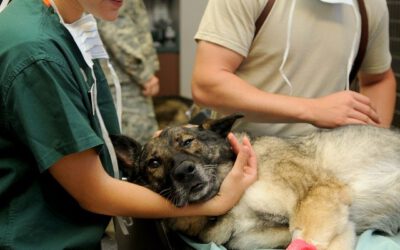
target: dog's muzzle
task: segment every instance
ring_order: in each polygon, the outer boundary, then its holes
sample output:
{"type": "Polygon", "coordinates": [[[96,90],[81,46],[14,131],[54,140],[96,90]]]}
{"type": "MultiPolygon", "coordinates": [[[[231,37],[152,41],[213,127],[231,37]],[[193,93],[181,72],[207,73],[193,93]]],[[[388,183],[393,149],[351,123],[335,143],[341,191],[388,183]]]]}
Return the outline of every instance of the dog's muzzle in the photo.
{"type": "Polygon", "coordinates": [[[173,173],[172,175],[174,180],[181,183],[186,183],[192,181],[193,178],[195,178],[196,172],[195,164],[193,162],[189,161],[182,161],[178,166],[173,169],[173,173]]]}
{"type": "Polygon", "coordinates": [[[175,200],[177,206],[183,206],[191,202],[195,202],[202,199],[207,193],[207,181],[203,172],[198,170],[195,163],[191,161],[183,161],[173,169],[171,173],[171,177],[173,181],[173,186],[176,195],[175,200]]]}
{"type": "Polygon", "coordinates": [[[190,161],[182,161],[173,171],[173,178],[175,182],[179,183],[179,185],[183,185],[186,190],[190,193],[195,193],[200,191],[204,188],[205,184],[204,184],[199,172],[198,172],[194,163],[190,161]]]}

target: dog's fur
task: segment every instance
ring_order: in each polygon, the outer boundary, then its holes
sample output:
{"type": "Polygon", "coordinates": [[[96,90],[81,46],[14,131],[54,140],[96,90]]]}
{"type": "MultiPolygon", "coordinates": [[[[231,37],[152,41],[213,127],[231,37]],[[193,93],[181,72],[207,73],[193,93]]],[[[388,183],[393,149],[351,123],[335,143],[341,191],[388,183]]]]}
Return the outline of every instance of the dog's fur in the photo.
{"type": "MultiPolygon", "coordinates": [[[[372,228],[390,235],[397,233],[400,226],[400,134],[395,131],[369,126],[353,125],[330,130],[322,130],[306,136],[290,138],[266,137],[255,138],[252,142],[258,161],[258,179],[246,192],[238,204],[225,215],[214,218],[198,217],[168,219],[168,225],[173,229],[198,238],[205,242],[212,241],[226,246],[230,249],[246,249],[283,247],[288,245],[292,238],[301,238],[317,246],[318,249],[353,249],[355,245],[355,233],[372,228]]],[[[115,148],[124,167],[136,167],[133,175],[135,181],[148,187],[169,199],[177,206],[208,200],[218,193],[219,187],[223,179],[232,167],[235,157],[226,138],[234,122],[240,115],[233,115],[217,120],[210,120],[197,127],[173,127],[165,129],[162,133],[144,146],[138,162],[129,164],[122,160],[122,156],[127,159],[126,147],[122,147],[117,143],[115,148]]],[[[130,154],[131,159],[137,156],[130,154]]]]}
{"type": "Polygon", "coordinates": [[[176,126],[186,124],[190,121],[190,116],[194,116],[198,111],[199,107],[193,105],[193,101],[191,99],[181,96],[156,96],[152,98],[154,107],[155,115],[159,128],[163,129],[169,126],[176,126]]]}

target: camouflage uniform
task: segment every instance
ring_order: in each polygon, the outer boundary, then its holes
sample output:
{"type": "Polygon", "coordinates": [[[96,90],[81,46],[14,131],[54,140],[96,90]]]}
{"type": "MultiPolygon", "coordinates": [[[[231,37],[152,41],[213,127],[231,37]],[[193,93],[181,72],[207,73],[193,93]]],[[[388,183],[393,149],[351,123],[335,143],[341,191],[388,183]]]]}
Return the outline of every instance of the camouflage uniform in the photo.
{"type": "MultiPolygon", "coordinates": [[[[153,106],[152,101],[150,97],[146,97],[141,94],[142,89],[141,86],[150,79],[159,68],[159,61],[153,43],[150,31],[149,18],[144,3],[140,0],[127,0],[121,9],[118,19],[113,22],[108,22],[99,20],[98,26],[102,39],[109,54],[111,63],[112,63],[121,82],[122,94],[122,132],[132,137],[142,143],[146,142],[158,128],[153,106]]],[[[111,85],[111,75],[107,67],[103,67],[107,76],[108,81],[111,85]]]]}

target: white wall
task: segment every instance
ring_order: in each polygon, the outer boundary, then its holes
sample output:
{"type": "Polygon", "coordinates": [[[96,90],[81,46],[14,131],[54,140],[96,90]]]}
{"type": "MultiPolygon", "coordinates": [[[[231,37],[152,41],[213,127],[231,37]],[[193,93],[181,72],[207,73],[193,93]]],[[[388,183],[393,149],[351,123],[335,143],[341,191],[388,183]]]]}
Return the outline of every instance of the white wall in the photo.
{"type": "Polygon", "coordinates": [[[207,0],[181,0],[179,4],[180,4],[180,28],[179,26],[180,34],[180,95],[191,98],[191,80],[192,70],[194,62],[196,45],[193,38],[196,32],[204,10],[207,4],[207,0]]]}

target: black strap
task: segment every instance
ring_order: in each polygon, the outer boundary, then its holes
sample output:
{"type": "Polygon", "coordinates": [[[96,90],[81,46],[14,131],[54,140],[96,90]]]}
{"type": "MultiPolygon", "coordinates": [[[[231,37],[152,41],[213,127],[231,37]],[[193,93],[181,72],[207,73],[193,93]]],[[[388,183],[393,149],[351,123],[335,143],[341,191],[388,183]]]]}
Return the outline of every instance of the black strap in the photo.
{"type": "Polygon", "coordinates": [[[368,30],[369,28],[367,13],[365,5],[364,0],[358,0],[359,9],[361,18],[361,34],[359,47],[358,52],[352,67],[349,78],[351,84],[355,79],[360,68],[365,55],[368,43],[368,30]]]}
{"type": "Polygon", "coordinates": [[[268,16],[275,2],[275,0],[268,0],[268,1],[263,10],[258,18],[255,23],[255,27],[254,38],[257,35],[261,27],[268,16]]]}
{"type": "MultiPolygon", "coordinates": [[[[351,84],[355,80],[358,72],[360,68],[365,55],[368,42],[368,20],[367,13],[365,5],[364,0],[358,0],[359,9],[361,18],[361,31],[360,42],[358,52],[352,67],[349,78],[351,84]]],[[[255,27],[254,38],[257,35],[261,27],[265,21],[269,14],[276,0],[268,0],[268,1],[260,15],[257,19],[255,23],[255,27]]]]}

